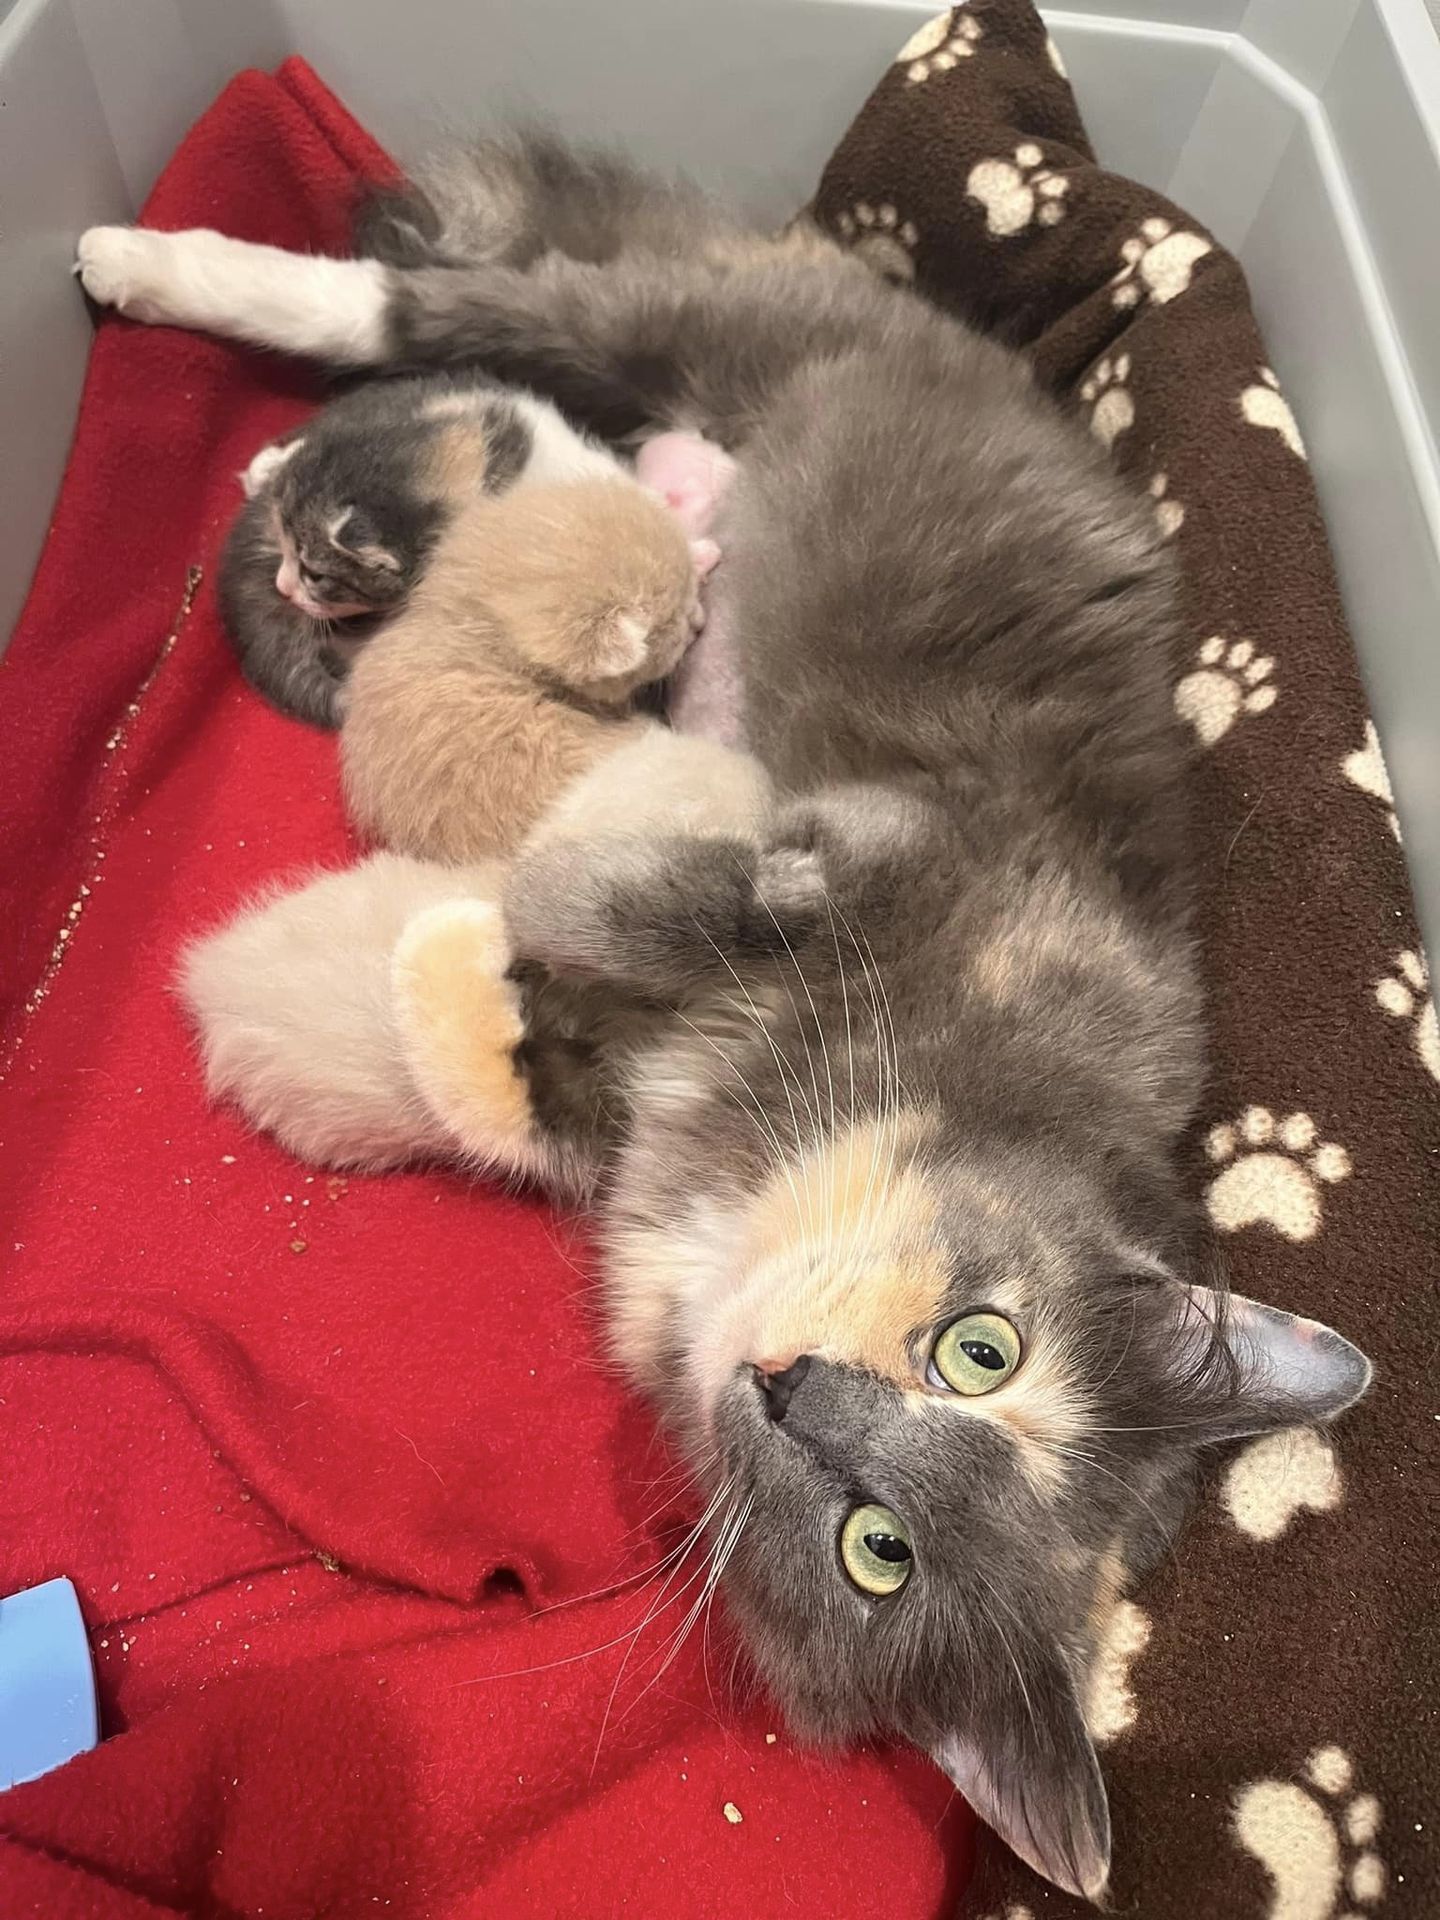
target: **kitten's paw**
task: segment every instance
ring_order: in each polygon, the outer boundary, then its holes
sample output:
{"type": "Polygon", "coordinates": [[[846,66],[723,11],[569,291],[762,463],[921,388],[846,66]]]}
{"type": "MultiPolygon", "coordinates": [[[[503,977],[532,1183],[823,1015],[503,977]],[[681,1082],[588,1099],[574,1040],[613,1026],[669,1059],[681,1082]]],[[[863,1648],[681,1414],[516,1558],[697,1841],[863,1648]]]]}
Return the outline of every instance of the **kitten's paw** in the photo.
{"type": "Polygon", "coordinates": [[[406,1063],[425,1104],[468,1156],[489,1167],[530,1174],[544,1171],[528,1089],[515,1057],[525,1032],[519,990],[508,975],[511,953],[500,908],[485,899],[457,899],[422,910],[406,926],[392,956],[391,977],[397,1026],[406,1063]]]}
{"type": "Polygon", "coordinates": [[[135,320],[150,324],[163,323],[169,315],[164,292],[172,275],[171,260],[174,236],[134,228],[111,226],[87,229],[78,242],[75,270],[87,294],[101,306],[109,306],[135,320]]]}

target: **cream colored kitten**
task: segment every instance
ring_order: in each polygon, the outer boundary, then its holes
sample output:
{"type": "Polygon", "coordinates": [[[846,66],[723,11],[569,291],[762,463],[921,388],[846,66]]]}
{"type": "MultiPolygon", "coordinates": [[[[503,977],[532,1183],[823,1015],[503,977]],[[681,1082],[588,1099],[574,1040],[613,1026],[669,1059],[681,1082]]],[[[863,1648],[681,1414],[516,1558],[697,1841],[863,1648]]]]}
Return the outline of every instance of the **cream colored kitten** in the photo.
{"type": "Polygon", "coordinates": [[[384,847],[457,865],[513,850],[553,798],[615,748],[640,739],[657,725],[630,709],[634,691],[671,673],[701,623],[698,580],[718,555],[712,542],[689,542],[673,514],[627,476],[530,486],[469,504],[446,531],[407,607],[356,659],[340,741],[346,800],[357,825],[384,847]]]}

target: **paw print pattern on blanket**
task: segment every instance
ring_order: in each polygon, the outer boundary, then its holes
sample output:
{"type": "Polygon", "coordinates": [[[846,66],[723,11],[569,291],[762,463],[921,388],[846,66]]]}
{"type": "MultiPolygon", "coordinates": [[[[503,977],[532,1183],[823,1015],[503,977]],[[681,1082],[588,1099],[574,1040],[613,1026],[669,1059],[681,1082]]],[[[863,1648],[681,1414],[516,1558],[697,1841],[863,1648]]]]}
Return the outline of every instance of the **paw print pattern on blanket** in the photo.
{"type": "Polygon", "coordinates": [[[1239,404],[1244,417],[1250,424],[1279,434],[1291,451],[1303,460],[1306,456],[1305,448],[1292,411],[1280,390],[1278,378],[1272,369],[1267,366],[1260,369],[1258,381],[1248,386],[1242,391],[1239,404]]]}
{"type": "Polygon", "coordinates": [[[1105,1745],[1129,1729],[1137,1718],[1137,1706],[1130,1680],[1132,1666],[1149,1644],[1152,1631],[1151,1618],[1131,1600],[1121,1600],[1115,1607],[1097,1652],[1086,1690],[1085,1715],[1087,1726],[1095,1743],[1105,1745]]]}
{"type": "Polygon", "coordinates": [[[899,51],[894,64],[905,67],[907,80],[912,83],[921,83],[940,73],[953,69],[961,59],[973,56],[983,35],[982,26],[963,4],[937,15],[917,30],[899,51]]]}
{"type": "Polygon", "coordinates": [[[997,158],[980,160],[971,170],[966,185],[967,196],[985,209],[987,231],[994,237],[1010,237],[1023,231],[1033,223],[1047,227],[1056,225],[1064,218],[1069,182],[1065,175],[1044,167],[1042,147],[1030,141],[1016,147],[1013,160],[997,158]]]}
{"type": "Polygon", "coordinates": [[[1239,1530],[1256,1541],[1270,1542],[1278,1539],[1301,1512],[1330,1512],[1341,1502],[1343,1484],[1334,1451],[1326,1436],[1310,1428],[1287,1428],[1251,1442],[1230,1464],[1221,1488],[1221,1502],[1239,1530]]]}
{"type": "Polygon", "coordinates": [[[1199,649],[1199,666],[1176,685],[1174,697],[1177,714],[1194,728],[1199,744],[1209,747],[1222,738],[1242,715],[1257,715],[1275,704],[1278,692],[1271,678],[1274,662],[1269,656],[1257,655],[1252,642],[1242,639],[1229,644],[1222,636],[1210,636],[1199,649]]]}
{"type": "Polygon", "coordinates": [[[1090,429],[1108,450],[1113,448],[1116,439],[1133,425],[1135,417],[1135,403],[1127,388],[1132,362],[1129,354],[1121,353],[1112,361],[1108,356],[1100,361],[1092,374],[1081,387],[1081,398],[1091,406],[1090,429]]]}
{"type": "Polygon", "coordinates": [[[1199,234],[1174,227],[1168,220],[1156,217],[1143,222],[1138,233],[1127,239],[1120,248],[1121,268],[1111,281],[1113,305],[1122,309],[1138,306],[1147,296],[1153,304],[1166,304],[1189,288],[1196,263],[1214,250],[1211,242],[1199,234]]]}
{"type": "Polygon", "coordinates": [[[1413,1023],[1413,1041],[1415,1050],[1430,1075],[1440,1082],[1440,1028],[1424,955],[1418,951],[1404,950],[1397,954],[1393,971],[1375,984],[1375,999],[1386,1013],[1413,1023]]]}
{"type": "Polygon", "coordinates": [[[1382,801],[1386,807],[1388,824],[1397,841],[1401,838],[1390,778],[1374,722],[1366,719],[1363,746],[1343,757],[1340,770],[1348,781],[1365,793],[1382,801]]]}
{"type": "Polygon", "coordinates": [[[883,278],[898,283],[910,283],[915,277],[914,250],[918,241],[918,231],[913,221],[902,219],[893,203],[880,203],[877,207],[861,200],[852,210],[840,212],[836,220],[837,231],[853,253],[883,278]]]}
{"type": "Polygon", "coordinates": [[[1214,1225],[1230,1233],[1255,1224],[1265,1224],[1295,1243],[1311,1240],[1319,1230],[1323,1215],[1323,1185],[1341,1183],[1351,1172],[1350,1156],[1342,1145],[1318,1141],[1316,1124],[1308,1114],[1296,1111],[1278,1121],[1268,1109],[1253,1105],[1235,1122],[1215,1126],[1207,1138],[1207,1153],[1220,1170],[1206,1192],[1206,1206],[1214,1225]]]}
{"type": "Polygon", "coordinates": [[[1247,1784],[1235,1798],[1234,1829],[1241,1846],[1263,1865],[1271,1881],[1271,1897],[1265,1920],[1360,1920],[1356,1910],[1372,1909],[1384,1898],[1388,1877],[1385,1863],[1374,1847],[1383,1820],[1379,1799],[1372,1793],[1352,1794],[1353,1762],[1339,1746],[1324,1746],[1311,1754],[1304,1771],[1308,1789],[1292,1780],[1267,1779],[1247,1784]]]}
{"type": "Polygon", "coordinates": [[[1182,504],[1169,497],[1169,483],[1167,474],[1162,471],[1154,475],[1149,486],[1149,492],[1155,503],[1155,515],[1162,537],[1167,540],[1173,538],[1184,522],[1185,509],[1182,504]]]}

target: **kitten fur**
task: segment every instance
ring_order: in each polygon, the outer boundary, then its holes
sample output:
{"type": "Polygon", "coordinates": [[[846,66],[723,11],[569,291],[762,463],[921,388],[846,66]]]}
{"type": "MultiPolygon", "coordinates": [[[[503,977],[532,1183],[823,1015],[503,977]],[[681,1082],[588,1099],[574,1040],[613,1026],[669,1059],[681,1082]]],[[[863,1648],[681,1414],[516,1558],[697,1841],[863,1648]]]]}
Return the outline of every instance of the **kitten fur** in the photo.
{"type": "Polygon", "coordinates": [[[657,724],[631,711],[630,695],[671,672],[699,625],[698,582],[690,546],[675,516],[631,479],[618,477],[551,487],[533,486],[464,507],[442,539],[429,572],[404,613],[366,648],[354,667],[340,747],[346,800],[357,827],[380,844],[421,857],[458,863],[513,850],[553,797],[606,754],[641,737],[657,724]]]}
{"type": "Polygon", "coordinates": [[[498,868],[445,869],[381,852],[358,867],[259,897],[226,926],[194,943],[184,955],[177,987],[201,1035],[206,1088],[213,1099],[236,1099],[251,1120],[311,1164],[376,1171],[451,1152],[451,1134],[419,1095],[399,1036],[393,1005],[390,958],[406,924],[424,910],[454,899],[495,899],[499,890],[498,868]]]}
{"type": "MultiPolygon", "coordinates": [[[[1014,356],[809,237],[784,247],[619,160],[525,138],[485,143],[370,224],[371,260],[301,261],[220,238],[101,229],[80,242],[86,288],[141,318],[173,320],[359,367],[471,366],[534,387],[605,436],[690,427],[740,451],[717,588],[742,680],[745,736],[778,796],[758,835],[550,841],[522,858],[506,887],[506,927],[524,966],[679,1012],[623,1067],[629,1112],[617,1151],[581,1086],[551,1122],[556,1141],[603,1173],[608,1303],[616,1350],[685,1446],[717,1510],[709,1550],[751,1658],[797,1729],[833,1741],[897,1733],[929,1751],[989,1824],[1039,1872],[1073,1894],[1103,1899],[1112,1851],[1108,1805],[1084,1701],[1114,1601],[1171,1541],[1207,1450],[1243,1435],[1332,1418],[1366,1389],[1369,1363],[1337,1333],[1210,1287],[1211,1254],[1176,1164],[1205,1070],[1184,824],[1188,763],[1171,704],[1178,631],[1174,567],[1149,511],[1014,356]],[[941,1333],[982,1308],[1011,1323],[1020,1363],[987,1393],[954,1392],[935,1371],[941,1333]],[[875,1599],[846,1574],[843,1527],[867,1503],[887,1508],[911,1539],[906,1584],[875,1599]]],[[[605,1053],[547,1033],[546,995],[529,996],[525,1048],[534,1087],[603,1076],[605,1053]]]]}
{"type": "MultiPolygon", "coordinates": [[[[382,851],[353,867],[269,890],[223,926],[190,945],[176,985],[200,1036],[207,1093],[233,1103],[256,1125],[312,1165],[377,1171],[422,1160],[459,1160],[480,1170],[510,1172],[487,1128],[471,1125],[471,1101],[449,1096],[447,1075],[433,1062],[447,1050],[470,1056],[476,1040],[499,1049],[494,1015],[506,1016],[508,950],[487,931],[485,913],[497,914],[505,871],[500,863],[454,868],[382,851]],[[450,1019],[429,1029],[402,1012],[395,954],[404,940],[412,975],[440,964],[446,928],[456,914],[468,958],[483,962],[455,995],[453,976],[443,984],[470,1028],[456,1048],[450,1019]]],[[[681,829],[723,839],[754,832],[770,799],[764,774],[748,757],[650,725],[565,788],[533,828],[529,845],[583,840],[598,828],[637,837],[681,829]]],[[[598,1009],[572,990],[531,978],[529,991],[543,995],[552,1056],[562,1028],[570,1043],[594,1047],[598,1019],[610,1017],[607,1054],[621,1044],[613,995],[598,1009]]],[[[535,1121],[536,1171],[580,1198],[589,1184],[582,1163],[562,1174],[555,1164],[550,1129],[535,1121]]],[[[563,1075],[537,1087],[542,1103],[564,1109],[574,1076],[563,1075]]],[[[626,1036],[631,1051],[643,1037],[636,1021],[626,1036]]],[[[582,1124],[591,1132],[598,1121],[587,1107],[582,1124]]]]}
{"type": "Polygon", "coordinates": [[[247,679],[284,712],[322,727],[336,727],[343,710],[346,675],[356,652],[409,595],[441,533],[460,506],[482,494],[500,494],[530,476],[546,481],[577,472],[616,472],[615,457],[567,426],[553,408],[528,393],[507,389],[478,373],[461,371],[404,378],[359,387],[331,402],[303,427],[259,451],[241,478],[248,498],[227,540],[218,576],[222,617],[247,679]]]}

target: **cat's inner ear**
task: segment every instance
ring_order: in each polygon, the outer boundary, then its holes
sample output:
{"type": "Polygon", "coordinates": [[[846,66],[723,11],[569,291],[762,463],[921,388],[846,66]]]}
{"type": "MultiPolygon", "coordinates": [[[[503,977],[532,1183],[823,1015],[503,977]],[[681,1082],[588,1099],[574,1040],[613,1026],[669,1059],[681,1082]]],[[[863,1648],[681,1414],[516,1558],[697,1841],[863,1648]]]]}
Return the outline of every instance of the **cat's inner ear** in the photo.
{"type": "Polygon", "coordinates": [[[1294,1315],[1242,1295],[1222,1294],[1202,1285],[1176,1287],[1177,1322],[1176,1353],[1181,1368],[1210,1353],[1215,1363],[1213,1391],[1199,1413],[1192,1439],[1205,1443],[1232,1440],[1288,1426],[1329,1421],[1359,1399],[1369,1385],[1373,1371],[1370,1361],[1356,1346],[1325,1324],[1294,1315]]]}
{"type": "Polygon", "coordinates": [[[1102,1899],[1109,1877],[1111,1843],[1108,1801],[1094,1746],[1086,1726],[1074,1685],[1058,1656],[1042,1663],[1025,1656],[1026,1696],[998,1702],[993,1732],[957,1728],[931,1747],[932,1756],[977,1814],[1017,1856],[1048,1881],[1071,1894],[1093,1902],[1102,1899]]]}

